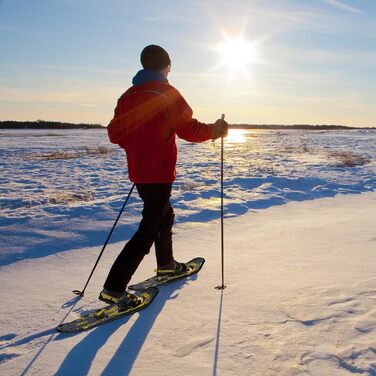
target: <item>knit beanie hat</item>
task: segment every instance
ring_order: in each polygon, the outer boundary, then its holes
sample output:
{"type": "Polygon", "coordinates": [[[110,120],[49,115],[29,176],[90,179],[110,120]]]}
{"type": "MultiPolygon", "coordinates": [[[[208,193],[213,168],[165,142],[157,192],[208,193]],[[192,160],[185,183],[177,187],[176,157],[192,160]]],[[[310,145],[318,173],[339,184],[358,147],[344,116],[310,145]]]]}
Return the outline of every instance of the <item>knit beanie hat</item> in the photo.
{"type": "Polygon", "coordinates": [[[171,62],[170,58],[166,50],[161,47],[157,45],[147,45],[143,50],[140,57],[141,63],[144,69],[146,69],[158,71],[163,69],[167,67],[171,62]]]}

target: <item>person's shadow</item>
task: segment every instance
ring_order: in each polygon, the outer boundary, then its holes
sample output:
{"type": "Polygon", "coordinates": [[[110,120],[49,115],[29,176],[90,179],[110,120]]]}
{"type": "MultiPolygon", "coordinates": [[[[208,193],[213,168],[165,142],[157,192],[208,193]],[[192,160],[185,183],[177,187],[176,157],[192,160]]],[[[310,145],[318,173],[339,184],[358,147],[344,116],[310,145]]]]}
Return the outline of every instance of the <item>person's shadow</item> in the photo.
{"type": "MultiPolygon", "coordinates": [[[[181,289],[184,284],[197,278],[197,274],[187,279],[181,280],[165,286],[161,286],[159,294],[148,308],[139,312],[139,315],[110,361],[102,373],[102,375],[116,375],[121,368],[121,374],[129,374],[145,341],[159,314],[162,310],[167,300],[175,299],[178,295],[175,291],[181,289]]],[[[93,360],[100,349],[117,329],[128,321],[130,316],[128,316],[94,329],[68,353],[66,357],[55,374],[60,376],[67,375],[83,376],[88,374],[93,360]]],[[[55,340],[63,340],[67,336],[61,333],[55,340]]]]}

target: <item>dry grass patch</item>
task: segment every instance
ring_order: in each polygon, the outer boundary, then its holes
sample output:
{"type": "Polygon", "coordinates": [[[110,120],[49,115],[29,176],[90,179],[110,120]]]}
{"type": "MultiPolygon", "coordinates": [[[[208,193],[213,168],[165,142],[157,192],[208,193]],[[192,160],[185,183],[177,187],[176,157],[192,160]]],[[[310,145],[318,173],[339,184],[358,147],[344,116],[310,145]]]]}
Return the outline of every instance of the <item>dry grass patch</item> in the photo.
{"type": "Polygon", "coordinates": [[[361,166],[366,164],[370,162],[371,161],[367,158],[359,154],[353,152],[343,151],[337,151],[329,153],[329,157],[336,160],[338,166],[341,167],[350,167],[361,166]]]}
{"type": "Polygon", "coordinates": [[[297,145],[299,146],[292,145],[289,145],[281,149],[281,152],[286,153],[300,154],[305,153],[313,153],[313,149],[309,147],[305,144],[301,145],[297,145]]]}
{"type": "Polygon", "coordinates": [[[88,202],[94,199],[94,194],[91,192],[74,192],[64,191],[62,192],[57,192],[53,194],[50,195],[47,200],[49,204],[61,205],[79,202],[88,202]]]}
{"type": "Polygon", "coordinates": [[[53,152],[39,155],[36,156],[36,159],[45,160],[53,160],[70,159],[74,159],[78,157],[77,154],[77,153],[69,151],[57,151],[53,152]]]}
{"type": "Polygon", "coordinates": [[[87,146],[82,149],[77,150],[61,151],[55,151],[47,153],[41,154],[31,154],[31,158],[35,160],[66,160],[80,158],[88,156],[101,156],[110,155],[114,153],[114,149],[112,149],[103,145],[100,145],[96,147],[89,147],[87,146]]]}
{"type": "Polygon", "coordinates": [[[90,147],[86,146],[85,151],[86,149],[86,154],[95,155],[103,155],[110,154],[114,152],[114,150],[107,147],[103,145],[100,145],[96,147],[90,147]]]}

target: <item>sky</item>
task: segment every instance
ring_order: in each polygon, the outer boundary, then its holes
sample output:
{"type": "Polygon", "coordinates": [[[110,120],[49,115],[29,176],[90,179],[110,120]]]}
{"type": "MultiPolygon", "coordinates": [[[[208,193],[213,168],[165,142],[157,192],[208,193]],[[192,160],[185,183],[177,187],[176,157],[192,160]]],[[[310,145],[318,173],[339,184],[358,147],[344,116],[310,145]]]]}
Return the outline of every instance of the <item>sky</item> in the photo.
{"type": "Polygon", "coordinates": [[[109,124],[117,99],[131,84],[132,78],[141,67],[139,57],[141,51],[147,44],[159,44],[169,52],[172,62],[169,82],[179,90],[193,109],[194,117],[204,122],[213,122],[224,112],[229,123],[268,124],[339,124],[357,126],[376,126],[376,1],[372,0],[170,0],[0,0],[0,120],[47,120],[109,124]],[[240,50],[232,48],[240,45],[240,50]]]}

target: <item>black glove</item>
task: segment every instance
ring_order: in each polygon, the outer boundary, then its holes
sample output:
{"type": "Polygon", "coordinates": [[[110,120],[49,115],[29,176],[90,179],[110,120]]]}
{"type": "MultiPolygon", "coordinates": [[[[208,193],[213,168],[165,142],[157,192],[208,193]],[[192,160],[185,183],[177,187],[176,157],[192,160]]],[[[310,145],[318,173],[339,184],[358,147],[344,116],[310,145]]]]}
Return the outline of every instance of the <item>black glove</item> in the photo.
{"type": "Polygon", "coordinates": [[[220,137],[226,137],[228,133],[228,129],[229,127],[228,123],[224,120],[222,119],[218,119],[212,126],[214,129],[215,135],[215,139],[216,139],[220,137]]]}

